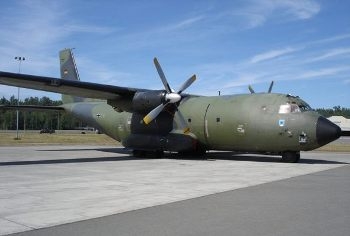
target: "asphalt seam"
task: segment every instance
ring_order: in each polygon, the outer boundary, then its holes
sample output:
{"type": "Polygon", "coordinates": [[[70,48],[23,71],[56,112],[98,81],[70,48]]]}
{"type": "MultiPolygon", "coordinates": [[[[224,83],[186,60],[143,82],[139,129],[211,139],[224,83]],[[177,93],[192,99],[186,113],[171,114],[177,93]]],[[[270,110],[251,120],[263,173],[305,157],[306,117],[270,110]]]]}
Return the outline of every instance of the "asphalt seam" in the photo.
{"type": "Polygon", "coordinates": [[[36,228],[26,225],[22,223],[11,220],[5,217],[1,217],[1,219],[15,224],[26,227],[27,228],[29,228],[29,230],[35,230],[36,228]]]}

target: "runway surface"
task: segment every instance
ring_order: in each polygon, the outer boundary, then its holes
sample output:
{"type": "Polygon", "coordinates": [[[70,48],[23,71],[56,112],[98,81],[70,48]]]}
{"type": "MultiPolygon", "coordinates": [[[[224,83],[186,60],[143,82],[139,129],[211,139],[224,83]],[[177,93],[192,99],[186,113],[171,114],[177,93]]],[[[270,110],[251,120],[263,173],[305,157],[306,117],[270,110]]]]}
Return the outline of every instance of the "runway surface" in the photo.
{"type": "Polygon", "coordinates": [[[34,146],[30,147],[2,147],[0,155],[0,235],[23,232],[15,235],[184,235],[231,235],[235,233],[242,235],[302,235],[330,235],[321,233],[326,232],[338,235],[350,231],[350,166],[350,153],[326,153],[314,152],[302,153],[301,163],[293,164],[281,163],[279,158],[253,155],[234,155],[230,153],[216,152],[209,153],[207,159],[186,159],[169,156],[163,159],[139,159],[131,157],[123,148],[82,146],[34,146]]]}

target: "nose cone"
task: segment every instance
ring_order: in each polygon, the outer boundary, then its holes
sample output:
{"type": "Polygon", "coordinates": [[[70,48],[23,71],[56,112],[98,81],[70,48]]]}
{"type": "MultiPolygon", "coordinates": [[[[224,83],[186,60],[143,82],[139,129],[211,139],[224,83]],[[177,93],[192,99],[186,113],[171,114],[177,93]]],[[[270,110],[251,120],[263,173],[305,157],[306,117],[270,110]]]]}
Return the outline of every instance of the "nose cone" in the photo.
{"type": "Polygon", "coordinates": [[[318,119],[316,127],[316,136],[318,144],[322,146],[337,139],[341,136],[341,131],[340,127],[336,125],[327,119],[321,116],[318,119]]]}

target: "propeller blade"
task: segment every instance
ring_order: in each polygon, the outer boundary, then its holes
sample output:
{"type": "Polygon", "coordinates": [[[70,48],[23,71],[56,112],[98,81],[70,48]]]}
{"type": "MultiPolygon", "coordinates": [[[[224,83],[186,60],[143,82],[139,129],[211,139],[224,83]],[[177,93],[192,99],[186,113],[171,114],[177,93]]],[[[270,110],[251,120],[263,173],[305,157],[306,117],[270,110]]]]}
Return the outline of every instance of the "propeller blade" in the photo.
{"type": "Polygon", "coordinates": [[[171,93],[172,91],[167,81],[164,73],[157,59],[158,58],[154,58],[154,63],[160,77],[165,88],[168,93],[171,93]]]}
{"type": "Polygon", "coordinates": [[[196,79],[196,75],[194,75],[190,77],[180,88],[178,92],[178,94],[180,94],[190,86],[196,79]]]}
{"type": "MultiPolygon", "coordinates": [[[[157,59],[158,58],[154,58],[154,64],[160,77],[165,88],[167,92],[165,95],[165,99],[166,103],[158,105],[158,106],[151,111],[142,119],[143,121],[146,125],[152,122],[163,110],[166,105],[170,103],[176,104],[177,102],[181,101],[182,98],[180,94],[185,90],[196,80],[196,76],[194,75],[187,80],[180,88],[178,92],[176,93],[172,91],[170,86],[168,83],[164,73],[157,59]]],[[[188,133],[189,129],[185,120],[182,115],[178,112],[175,113],[177,114],[180,125],[184,132],[184,133],[188,133]]]]}
{"type": "Polygon", "coordinates": [[[175,114],[176,118],[179,122],[178,127],[179,128],[183,131],[184,134],[186,134],[190,132],[190,128],[189,128],[187,123],[181,112],[177,109],[177,112],[175,114]]]}
{"type": "Polygon", "coordinates": [[[273,84],[274,86],[274,81],[271,81],[270,87],[269,88],[268,93],[271,93],[272,92],[273,84]]]}
{"type": "Polygon", "coordinates": [[[161,104],[159,105],[151,111],[143,118],[143,122],[147,125],[148,124],[158,116],[161,111],[162,113],[163,108],[167,105],[167,103],[165,104],[161,104]]]}
{"type": "Polygon", "coordinates": [[[251,94],[255,93],[255,92],[251,85],[249,85],[248,88],[251,93],[251,94]]]}

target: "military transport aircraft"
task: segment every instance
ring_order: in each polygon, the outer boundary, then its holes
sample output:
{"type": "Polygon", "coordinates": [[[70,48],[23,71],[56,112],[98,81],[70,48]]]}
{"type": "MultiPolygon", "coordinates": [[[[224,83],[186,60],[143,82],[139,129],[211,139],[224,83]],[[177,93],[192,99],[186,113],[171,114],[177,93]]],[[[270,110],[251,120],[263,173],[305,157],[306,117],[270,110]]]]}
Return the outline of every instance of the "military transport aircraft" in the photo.
{"type": "MultiPolygon", "coordinates": [[[[309,105],[297,96],[282,94],[271,93],[273,82],[267,93],[257,93],[249,86],[250,94],[222,96],[199,96],[182,93],[197,79],[195,75],[191,76],[176,92],[170,87],[159,63],[155,57],[154,63],[165,89],[153,90],[114,86],[80,81],[73,55],[71,49],[65,49],[60,52],[60,62],[61,78],[55,78],[5,72],[0,72],[0,84],[53,92],[62,94],[63,106],[48,108],[63,110],[85,121],[90,125],[97,128],[114,139],[120,141],[124,146],[133,150],[134,155],[140,156],[151,154],[158,157],[162,156],[164,151],[177,152],[182,154],[203,155],[209,150],[224,150],[251,153],[274,154],[281,155],[284,162],[298,162],[300,158],[300,151],[312,150],[339,138],[341,134],[340,128],[336,125],[312,110],[309,105]]],[[[36,109],[45,109],[48,107],[40,107],[36,109]]],[[[26,107],[31,110],[36,107],[26,107]]]]}

